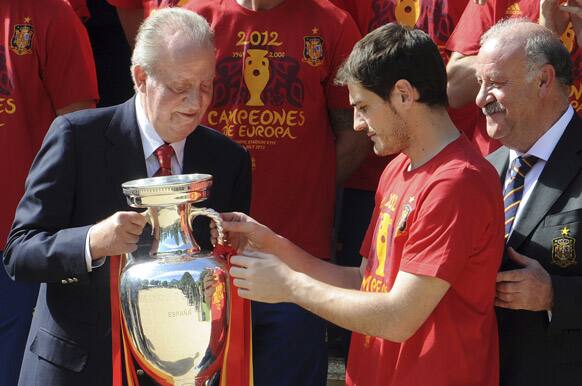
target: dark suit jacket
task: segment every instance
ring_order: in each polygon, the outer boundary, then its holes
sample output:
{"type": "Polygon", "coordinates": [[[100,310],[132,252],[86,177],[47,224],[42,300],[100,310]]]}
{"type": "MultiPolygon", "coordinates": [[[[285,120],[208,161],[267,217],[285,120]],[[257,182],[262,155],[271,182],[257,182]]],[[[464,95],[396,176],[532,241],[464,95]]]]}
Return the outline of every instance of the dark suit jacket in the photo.
{"type": "MultiPolygon", "coordinates": [[[[550,273],[554,292],[554,304],[550,323],[547,312],[516,311],[498,308],[497,312],[500,335],[501,385],[520,386],[566,386],[582,384],[582,238],[582,197],[582,121],[575,113],[544,168],[522,214],[507,243],[520,253],[537,260],[550,273]],[[561,233],[564,228],[570,229],[568,237],[561,233]]],[[[508,167],[509,149],[504,146],[488,157],[503,178],[508,167]]],[[[502,270],[518,268],[505,255],[502,270]]]]}
{"type": "MultiPolygon", "coordinates": [[[[103,386],[111,383],[111,333],[109,291],[109,264],[87,272],[84,254],[86,236],[90,226],[120,210],[130,210],[119,184],[129,180],[147,177],[144,155],[135,113],[135,102],[133,98],[123,104],[107,108],[81,111],[57,118],[51,126],[40,151],[34,162],[26,183],[26,191],[16,213],[14,223],[4,255],[4,264],[12,279],[42,283],[21,372],[20,385],[88,385],[103,386]]],[[[219,211],[248,211],[250,203],[250,158],[244,149],[221,134],[211,129],[200,126],[186,139],[183,164],[183,173],[211,173],[214,177],[209,199],[201,204],[219,211]]]]}

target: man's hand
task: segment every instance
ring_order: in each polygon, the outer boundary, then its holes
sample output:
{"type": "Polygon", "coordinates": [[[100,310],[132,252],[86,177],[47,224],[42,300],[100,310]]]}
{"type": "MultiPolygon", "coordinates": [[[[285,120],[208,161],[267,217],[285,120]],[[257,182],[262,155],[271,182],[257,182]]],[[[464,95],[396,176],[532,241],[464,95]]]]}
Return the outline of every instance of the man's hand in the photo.
{"type": "Polygon", "coordinates": [[[569,14],[563,10],[561,6],[562,1],[558,0],[540,0],[540,9],[539,24],[551,30],[559,36],[564,32],[570,20],[569,14]]]}
{"type": "Polygon", "coordinates": [[[578,45],[579,47],[582,46],[582,0],[568,0],[567,4],[562,4],[560,7],[561,10],[568,13],[570,15],[570,19],[572,23],[572,27],[576,36],[578,45]]]}
{"type": "Polygon", "coordinates": [[[274,255],[257,252],[244,252],[246,255],[236,255],[231,258],[231,262],[233,266],[230,270],[230,274],[234,278],[233,283],[238,289],[239,296],[248,299],[268,303],[275,303],[292,301],[291,283],[293,278],[297,273],[291,269],[278,258],[274,255]]]}
{"type": "Polygon", "coordinates": [[[137,248],[137,243],[145,225],[147,222],[145,216],[139,213],[131,211],[126,212],[120,211],[93,226],[89,234],[89,243],[92,260],[97,260],[107,256],[117,255],[135,251],[137,248]]]}
{"type": "MultiPolygon", "coordinates": [[[[279,236],[272,231],[267,227],[259,223],[249,216],[238,212],[222,213],[221,215],[225,236],[231,246],[241,253],[244,250],[272,251],[274,242],[279,236]]],[[[215,243],[218,235],[215,224],[211,222],[211,237],[215,243]]]]}
{"type": "Polygon", "coordinates": [[[547,311],[552,309],[553,303],[553,290],[550,276],[546,270],[535,260],[516,252],[512,247],[508,249],[510,259],[524,267],[524,268],[497,273],[497,283],[495,305],[502,308],[528,310],[531,311],[547,311]]]}

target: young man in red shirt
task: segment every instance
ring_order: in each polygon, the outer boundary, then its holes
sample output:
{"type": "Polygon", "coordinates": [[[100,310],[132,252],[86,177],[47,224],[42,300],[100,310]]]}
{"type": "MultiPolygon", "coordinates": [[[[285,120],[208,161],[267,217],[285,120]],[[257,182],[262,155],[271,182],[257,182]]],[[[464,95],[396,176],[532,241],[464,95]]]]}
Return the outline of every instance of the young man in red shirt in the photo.
{"type": "Polygon", "coordinates": [[[435,386],[456,385],[494,386],[498,384],[498,341],[494,309],[495,279],[503,248],[503,213],[499,179],[495,171],[457,130],[447,114],[446,79],[445,69],[437,47],[424,32],[389,23],[370,33],[357,44],[338,74],[338,83],[347,84],[355,114],[354,130],[367,132],[378,155],[399,154],[388,166],[381,177],[374,214],[362,250],[364,257],[360,269],[334,266],[313,257],[283,237],[242,214],[226,214],[224,227],[242,255],[233,257],[231,274],[241,296],[264,302],[293,302],[330,321],[355,332],[352,340],[346,379],[347,385],[362,386],[427,385],[435,386]]]}

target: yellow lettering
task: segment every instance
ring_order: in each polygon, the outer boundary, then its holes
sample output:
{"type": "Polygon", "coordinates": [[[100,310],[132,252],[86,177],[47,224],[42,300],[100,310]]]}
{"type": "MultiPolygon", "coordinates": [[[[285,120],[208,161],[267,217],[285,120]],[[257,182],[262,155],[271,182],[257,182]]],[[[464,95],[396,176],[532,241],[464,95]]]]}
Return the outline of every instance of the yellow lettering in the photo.
{"type": "Polygon", "coordinates": [[[259,110],[251,110],[249,114],[249,121],[248,123],[252,125],[256,125],[259,124],[259,110]]]}
{"type": "Polygon", "coordinates": [[[232,125],[228,125],[223,128],[223,130],[224,134],[229,137],[234,137],[234,126],[232,125]]]}
{"type": "Polygon", "coordinates": [[[300,120],[299,125],[302,126],[304,125],[305,121],[305,116],[303,111],[301,111],[299,112],[300,120]]]}
{"type": "Polygon", "coordinates": [[[210,125],[214,126],[218,125],[218,121],[216,121],[216,120],[218,113],[215,111],[210,111],[208,114],[208,121],[210,125]]]}
{"type": "Polygon", "coordinates": [[[579,100],[582,96],[582,86],[581,84],[578,88],[574,85],[572,85],[570,91],[570,98],[575,98],[573,99],[579,100]]]}
{"type": "Polygon", "coordinates": [[[269,110],[264,110],[261,114],[260,118],[260,122],[262,125],[266,125],[270,124],[273,120],[273,113],[269,110]]]}

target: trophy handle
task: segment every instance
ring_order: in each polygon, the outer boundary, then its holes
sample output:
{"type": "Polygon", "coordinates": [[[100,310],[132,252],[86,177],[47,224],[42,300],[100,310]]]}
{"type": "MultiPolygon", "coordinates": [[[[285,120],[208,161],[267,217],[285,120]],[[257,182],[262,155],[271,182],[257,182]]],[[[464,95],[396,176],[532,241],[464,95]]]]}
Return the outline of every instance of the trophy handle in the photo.
{"type": "MultiPolygon", "coordinates": [[[[188,225],[192,232],[192,222],[194,218],[200,215],[206,216],[213,220],[216,226],[218,234],[217,243],[220,245],[224,245],[224,231],[222,225],[222,220],[219,213],[212,209],[208,208],[203,208],[191,207],[190,209],[188,225]]],[[[214,247],[216,245],[213,243],[214,247]]]]}

